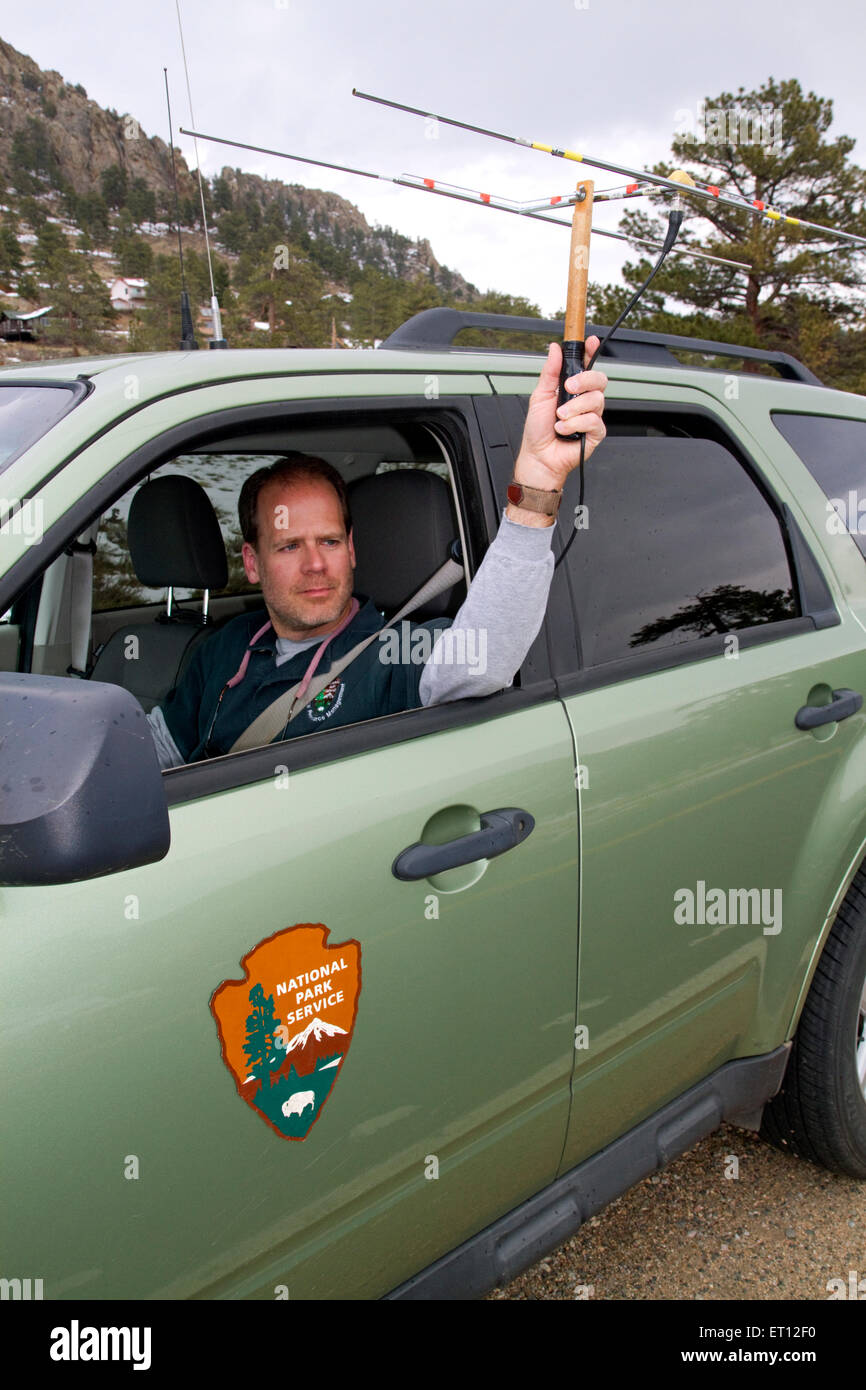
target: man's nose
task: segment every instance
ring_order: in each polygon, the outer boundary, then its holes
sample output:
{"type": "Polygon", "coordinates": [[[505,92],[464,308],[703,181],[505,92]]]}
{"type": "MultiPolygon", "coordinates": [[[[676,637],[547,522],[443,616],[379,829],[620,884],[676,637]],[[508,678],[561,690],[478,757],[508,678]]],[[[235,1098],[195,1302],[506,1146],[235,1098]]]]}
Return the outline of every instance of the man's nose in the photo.
{"type": "Polygon", "coordinates": [[[326,568],[326,558],[317,544],[309,544],[304,547],[303,562],[304,569],[308,571],[320,571],[326,568]]]}

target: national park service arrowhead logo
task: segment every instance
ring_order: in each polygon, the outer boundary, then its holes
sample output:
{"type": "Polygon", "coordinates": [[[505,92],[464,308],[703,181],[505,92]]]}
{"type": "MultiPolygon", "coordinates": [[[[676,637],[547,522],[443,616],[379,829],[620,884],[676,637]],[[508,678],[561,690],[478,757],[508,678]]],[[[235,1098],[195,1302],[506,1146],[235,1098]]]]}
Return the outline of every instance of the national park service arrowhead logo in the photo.
{"type": "Polygon", "coordinates": [[[320,924],[303,924],[284,929],[257,945],[241,959],[245,979],[223,981],[209,1001],[220,1037],[223,1059],[233,1076],[239,1094],[281,1137],[303,1141],[317,1120],[341,1070],[352,1039],[361,985],[361,944],[354,939],[332,947],[325,944],[330,930],[320,924]]]}

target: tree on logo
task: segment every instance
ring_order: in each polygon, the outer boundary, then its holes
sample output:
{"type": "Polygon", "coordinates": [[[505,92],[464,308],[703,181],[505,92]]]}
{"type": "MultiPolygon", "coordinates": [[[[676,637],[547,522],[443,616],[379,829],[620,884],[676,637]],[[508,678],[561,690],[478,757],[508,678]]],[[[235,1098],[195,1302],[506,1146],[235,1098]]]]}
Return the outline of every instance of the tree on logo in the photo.
{"type": "Polygon", "coordinates": [[[263,1089],[270,1086],[271,1058],[276,1050],[275,1032],[280,1023],[274,1012],[274,996],[266,996],[260,983],[254,986],[249,996],[252,1009],[246,1020],[246,1040],[242,1048],[249,1059],[250,1071],[260,1082],[263,1089]]]}

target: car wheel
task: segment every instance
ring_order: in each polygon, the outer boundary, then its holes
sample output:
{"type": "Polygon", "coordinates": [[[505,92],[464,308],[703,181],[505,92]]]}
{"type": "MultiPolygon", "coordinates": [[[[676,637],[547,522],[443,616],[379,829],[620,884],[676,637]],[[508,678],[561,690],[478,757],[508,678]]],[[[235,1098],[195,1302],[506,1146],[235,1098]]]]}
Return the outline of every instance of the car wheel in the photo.
{"type": "Polygon", "coordinates": [[[782,1088],[765,1109],[761,1133],[774,1144],[839,1173],[866,1179],[866,871],[861,865],[840,908],[817,967],[799,1023],[782,1088]]]}

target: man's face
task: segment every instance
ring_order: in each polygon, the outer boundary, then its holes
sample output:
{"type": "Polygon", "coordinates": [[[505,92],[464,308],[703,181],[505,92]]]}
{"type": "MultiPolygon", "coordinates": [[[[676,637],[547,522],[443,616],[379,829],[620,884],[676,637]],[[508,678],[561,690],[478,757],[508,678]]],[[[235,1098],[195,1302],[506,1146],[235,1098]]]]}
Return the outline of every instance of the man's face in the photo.
{"type": "Polygon", "coordinates": [[[355,556],[351,533],[345,533],[339,499],[333,487],[323,479],[300,479],[288,484],[275,480],[265,484],[258,496],[258,543],[256,548],[245,542],[241,551],[248,580],[260,584],[276,635],[295,640],[326,634],[345,616],[352,596],[355,556]]]}

